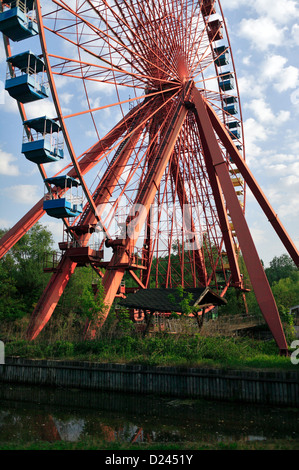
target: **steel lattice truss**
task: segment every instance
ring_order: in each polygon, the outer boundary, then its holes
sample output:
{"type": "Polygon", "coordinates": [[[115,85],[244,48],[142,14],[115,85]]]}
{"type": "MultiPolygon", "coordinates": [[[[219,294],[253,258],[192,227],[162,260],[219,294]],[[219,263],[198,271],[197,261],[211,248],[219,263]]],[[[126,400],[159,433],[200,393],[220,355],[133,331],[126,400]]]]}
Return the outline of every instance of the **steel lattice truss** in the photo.
{"type": "MultiPolygon", "coordinates": [[[[287,346],[275,303],[244,217],[247,184],[254,195],[294,261],[298,265],[298,253],[246,164],[240,98],[232,53],[220,2],[212,0],[132,0],[114,1],[54,0],[45,3],[37,0],[28,7],[38,26],[38,37],[53,101],[70,161],[57,175],[51,174],[51,165],[38,164],[44,181],[50,176],[67,175],[78,180],[83,189],[84,203],[82,212],[77,218],[63,218],[68,238],[61,244],[62,254],[61,260],[32,315],[27,337],[34,339],[49,320],[75,268],[86,263],[91,264],[102,280],[107,308],[94,325],[88,325],[92,331],[103,323],[117,294],[125,272],[129,272],[139,288],[147,288],[153,280],[156,286],[174,287],[181,284],[186,287],[209,286],[223,296],[230,285],[245,291],[238,261],[241,252],[245,261],[252,285],[263,314],[281,351],[286,352],[287,346]],[[63,111],[59,89],[63,79],[78,90],[79,99],[73,103],[71,114],[63,111]],[[83,129],[93,130],[96,143],[82,151],[76,136],[78,121],[83,129]],[[108,110],[119,115],[119,121],[103,136],[101,128],[108,110]],[[97,250],[92,249],[95,235],[99,246],[97,250]],[[110,253],[108,261],[103,258],[105,249],[110,253]],[[96,89],[100,99],[93,98],[96,89]]],[[[42,199],[0,240],[2,257],[45,213],[42,199]]],[[[68,188],[54,187],[46,181],[47,190],[58,199],[66,196],[68,188]]],[[[22,120],[26,122],[26,105],[18,102],[22,120]]],[[[4,35],[7,57],[11,55],[10,39],[4,35]]],[[[3,9],[12,7],[12,2],[2,1],[3,9]]],[[[14,77],[13,66],[9,73],[14,77]]]]}

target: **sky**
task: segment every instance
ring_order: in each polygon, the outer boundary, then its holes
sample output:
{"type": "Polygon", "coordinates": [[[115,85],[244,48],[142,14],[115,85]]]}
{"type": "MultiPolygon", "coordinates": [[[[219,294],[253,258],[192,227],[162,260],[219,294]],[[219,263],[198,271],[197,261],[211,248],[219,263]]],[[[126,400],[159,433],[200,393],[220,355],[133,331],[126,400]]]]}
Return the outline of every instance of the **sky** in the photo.
{"type": "MultiPolygon", "coordinates": [[[[295,244],[299,248],[299,128],[298,124],[299,110],[299,0],[222,0],[221,4],[227,25],[237,73],[243,115],[246,158],[249,167],[295,244]]],[[[10,228],[44,195],[44,186],[40,175],[35,165],[26,160],[21,151],[23,129],[15,102],[3,90],[6,70],[4,49],[1,43],[0,50],[0,118],[0,228],[10,228]]],[[[246,218],[260,257],[267,267],[274,257],[287,252],[249,190],[247,190],[246,218]]],[[[61,79],[58,89],[64,113],[71,111],[72,102],[75,98],[68,86],[66,79],[61,79]]],[[[75,138],[79,149],[84,137],[84,148],[88,148],[94,141],[94,133],[90,127],[84,128],[84,119],[80,123],[81,130],[75,138]]],[[[53,113],[52,102],[38,103],[28,106],[28,118],[53,113]]],[[[57,241],[62,239],[62,223],[45,215],[40,221],[48,227],[57,241]]],[[[118,121],[119,115],[112,116],[109,109],[102,114],[103,132],[118,121]]],[[[100,95],[91,93],[92,107],[98,106],[100,102],[100,95]]],[[[25,41],[27,50],[35,45],[34,39],[30,39],[25,41]]],[[[24,49],[25,43],[14,45],[14,53],[24,49]]],[[[57,170],[61,169],[57,163],[57,170]]]]}

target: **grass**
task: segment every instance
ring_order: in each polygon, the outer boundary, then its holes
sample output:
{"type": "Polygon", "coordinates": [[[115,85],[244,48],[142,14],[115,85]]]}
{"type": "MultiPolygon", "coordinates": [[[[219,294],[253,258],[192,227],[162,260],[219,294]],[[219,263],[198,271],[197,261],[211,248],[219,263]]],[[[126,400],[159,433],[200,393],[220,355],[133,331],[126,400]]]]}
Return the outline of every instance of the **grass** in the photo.
{"type": "Polygon", "coordinates": [[[129,443],[99,441],[91,438],[90,440],[74,442],[68,442],[64,441],[52,442],[39,441],[33,442],[19,442],[18,444],[8,443],[0,443],[0,450],[43,450],[47,451],[72,450],[84,450],[121,451],[125,450],[140,451],[154,451],[156,450],[173,452],[178,451],[189,451],[190,454],[192,451],[207,450],[209,451],[214,450],[227,451],[240,450],[298,450],[299,446],[299,439],[287,440],[248,441],[220,442],[203,442],[193,443],[187,442],[174,444],[170,443],[133,444],[129,443]]]}
{"type": "Polygon", "coordinates": [[[286,370],[298,370],[291,362],[289,358],[280,356],[274,340],[265,342],[246,338],[220,337],[203,337],[199,335],[190,337],[159,334],[143,338],[139,336],[127,335],[115,338],[103,337],[98,340],[73,342],[61,340],[51,343],[44,341],[37,341],[29,342],[24,340],[12,341],[5,345],[5,356],[17,356],[35,359],[51,359],[104,362],[111,362],[160,366],[202,367],[203,366],[229,368],[273,369],[286,370]]]}

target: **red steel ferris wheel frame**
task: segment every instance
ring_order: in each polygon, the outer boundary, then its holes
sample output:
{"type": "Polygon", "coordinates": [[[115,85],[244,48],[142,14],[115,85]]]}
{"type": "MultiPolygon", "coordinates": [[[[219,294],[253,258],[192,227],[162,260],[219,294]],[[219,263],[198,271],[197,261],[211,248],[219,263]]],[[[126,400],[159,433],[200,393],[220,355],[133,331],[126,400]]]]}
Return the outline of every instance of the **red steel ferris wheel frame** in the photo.
{"type": "MultiPolygon", "coordinates": [[[[176,178],[180,204],[188,200],[181,177],[176,171],[177,166],[173,152],[179,135],[188,116],[192,115],[198,125],[198,134],[203,150],[208,175],[214,198],[231,272],[231,285],[242,289],[242,280],[227,213],[228,208],[234,225],[248,271],[260,308],[281,352],[286,354],[287,346],[276,305],[245,220],[244,214],[231,181],[227,163],[220,148],[220,143],[231,158],[255,196],[296,265],[299,265],[299,257],[298,252],[261,190],[239,152],[225,127],[208,101],[197,88],[193,81],[185,82],[167,129],[167,138],[157,160],[153,162],[153,171],[145,178],[146,184],[140,185],[135,202],[139,203],[146,209],[142,220],[140,219],[140,228],[145,223],[167,165],[172,169],[172,177],[176,178]]],[[[152,114],[150,110],[141,113],[138,125],[122,139],[123,146],[118,163],[102,180],[92,195],[83,176],[102,159],[106,149],[111,148],[122,136],[129,123],[142,111],[142,104],[134,108],[102,139],[78,158],[76,157],[60,105],[47,49],[40,2],[36,0],[37,15],[40,39],[51,91],[57,114],[72,162],[68,174],[79,179],[84,191],[87,201],[82,225],[94,225],[99,223],[106,233],[109,241],[109,231],[103,226],[98,205],[104,206],[108,200],[108,179],[110,188],[115,186],[120,176],[120,168],[130,157],[137,141],[152,114]]],[[[149,278],[150,266],[149,251],[147,268],[139,278],[129,266],[128,258],[132,254],[135,244],[134,240],[126,238],[123,244],[118,246],[110,240],[114,251],[106,271],[102,278],[105,294],[104,302],[108,310],[97,319],[95,326],[99,327],[105,320],[125,272],[128,271],[136,281],[140,288],[146,288],[149,278]]],[[[49,320],[77,264],[66,251],[57,270],[52,277],[33,313],[28,331],[28,339],[34,339],[49,320]]],[[[4,255],[40,218],[44,214],[42,200],[1,239],[0,256],[4,255]]],[[[200,250],[195,250],[195,262],[198,275],[202,285],[206,285],[208,275],[205,268],[205,264],[200,250]]],[[[85,248],[88,244],[90,234],[75,233],[75,236],[85,248]]],[[[56,4],[67,8],[66,3],[54,0],[56,4]]],[[[146,73],[141,79],[146,79],[146,73]]],[[[174,93],[168,100],[173,99],[174,93]]]]}

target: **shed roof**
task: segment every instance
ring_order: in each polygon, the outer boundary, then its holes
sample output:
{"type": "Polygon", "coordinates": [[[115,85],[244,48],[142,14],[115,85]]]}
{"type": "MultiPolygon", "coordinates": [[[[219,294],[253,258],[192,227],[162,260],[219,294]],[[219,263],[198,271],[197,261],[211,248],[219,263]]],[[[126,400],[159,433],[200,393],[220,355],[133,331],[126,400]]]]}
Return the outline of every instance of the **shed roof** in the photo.
{"type": "MultiPolygon", "coordinates": [[[[161,288],[159,289],[140,289],[136,294],[128,294],[125,299],[121,299],[120,304],[125,307],[146,310],[168,313],[175,311],[181,313],[179,305],[182,300],[179,296],[177,289],[173,288],[161,288]],[[175,301],[172,301],[169,297],[170,295],[174,297],[175,301]]],[[[190,292],[192,295],[192,300],[189,304],[193,306],[216,305],[224,305],[228,302],[210,289],[207,287],[205,288],[184,288],[184,299],[190,292]]]]}

